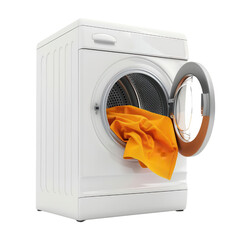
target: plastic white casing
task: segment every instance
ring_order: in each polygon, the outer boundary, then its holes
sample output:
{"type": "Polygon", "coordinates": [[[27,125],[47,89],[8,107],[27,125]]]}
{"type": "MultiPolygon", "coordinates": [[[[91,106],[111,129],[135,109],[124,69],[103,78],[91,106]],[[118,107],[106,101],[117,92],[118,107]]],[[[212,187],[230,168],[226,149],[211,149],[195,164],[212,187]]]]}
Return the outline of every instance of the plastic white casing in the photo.
{"type": "Polygon", "coordinates": [[[37,98],[37,208],[42,210],[81,220],[86,219],[151,212],[184,209],[186,205],[186,159],[179,155],[173,176],[170,181],[162,178],[148,170],[140,167],[137,161],[130,161],[122,159],[123,149],[111,140],[101,127],[102,121],[99,113],[95,112],[94,105],[101,102],[101,98],[104,94],[104,89],[113,77],[127,70],[138,69],[151,73],[156,77],[162,78],[159,69],[168,77],[162,81],[169,95],[171,83],[180,67],[185,63],[188,57],[186,40],[184,35],[139,29],[95,22],[80,20],[40,43],[37,52],[38,59],[37,98]],[[113,150],[109,152],[109,146],[113,150]]]}

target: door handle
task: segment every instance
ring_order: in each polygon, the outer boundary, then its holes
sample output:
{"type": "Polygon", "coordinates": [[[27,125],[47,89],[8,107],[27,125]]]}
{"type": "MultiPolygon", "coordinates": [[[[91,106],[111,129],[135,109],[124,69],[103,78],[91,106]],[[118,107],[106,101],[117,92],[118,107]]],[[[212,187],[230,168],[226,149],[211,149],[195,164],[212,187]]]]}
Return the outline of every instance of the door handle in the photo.
{"type": "Polygon", "coordinates": [[[98,34],[94,34],[92,35],[92,39],[93,39],[95,43],[103,44],[114,45],[116,42],[116,38],[113,37],[113,36],[106,34],[96,33],[98,34]]]}

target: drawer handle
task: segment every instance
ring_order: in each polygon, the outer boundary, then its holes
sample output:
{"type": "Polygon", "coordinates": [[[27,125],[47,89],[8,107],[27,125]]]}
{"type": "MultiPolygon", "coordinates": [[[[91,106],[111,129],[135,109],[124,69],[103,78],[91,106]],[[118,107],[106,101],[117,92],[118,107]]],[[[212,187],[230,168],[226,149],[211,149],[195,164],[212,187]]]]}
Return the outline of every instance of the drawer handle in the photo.
{"type": "Polygon", "coordinates": [[[92,35],[92,39],[93,39],[95,43],[106,44],[114,45],[116,43],[116,39],[112,36],[107,34],[94,34],[92,35]]]}

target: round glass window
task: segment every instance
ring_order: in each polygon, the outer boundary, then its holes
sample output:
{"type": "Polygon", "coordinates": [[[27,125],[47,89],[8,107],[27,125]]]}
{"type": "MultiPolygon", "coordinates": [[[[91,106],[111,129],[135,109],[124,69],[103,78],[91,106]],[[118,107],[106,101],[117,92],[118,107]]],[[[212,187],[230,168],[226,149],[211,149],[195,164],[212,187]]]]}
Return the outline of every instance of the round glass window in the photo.
{"type": "Polygon", "coordinates": [[[175,97],[174,116],[175,126],[177,131],[182,139],[187,142],[190,142],[194,140],[198,134],[201,127],[203,118],[202,115],[202,95],[203,91],[199,81],[195,76],[188,76],[183,82],[178,89],[175,97]]]}

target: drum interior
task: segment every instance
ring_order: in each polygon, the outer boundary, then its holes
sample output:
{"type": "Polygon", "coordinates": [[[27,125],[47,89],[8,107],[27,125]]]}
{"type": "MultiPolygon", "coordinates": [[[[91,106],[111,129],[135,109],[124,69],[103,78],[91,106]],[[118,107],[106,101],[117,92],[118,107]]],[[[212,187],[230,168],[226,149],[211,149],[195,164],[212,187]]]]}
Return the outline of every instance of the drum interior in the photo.
{"type": "Polygon", "coordinates": [[[168,103],[166,94],[162,86],[156,80],[149,76],[141,73],[133,73],[126,75],[117,81],[114,85],[110,91],[107,101],[107,109],[116,106],[127,105],[131,105],[159,114],[168,116],[168,103]]]}

